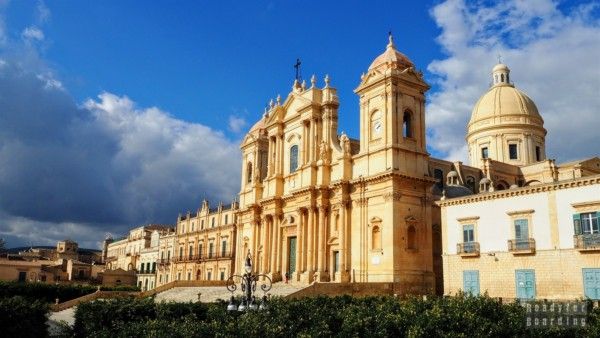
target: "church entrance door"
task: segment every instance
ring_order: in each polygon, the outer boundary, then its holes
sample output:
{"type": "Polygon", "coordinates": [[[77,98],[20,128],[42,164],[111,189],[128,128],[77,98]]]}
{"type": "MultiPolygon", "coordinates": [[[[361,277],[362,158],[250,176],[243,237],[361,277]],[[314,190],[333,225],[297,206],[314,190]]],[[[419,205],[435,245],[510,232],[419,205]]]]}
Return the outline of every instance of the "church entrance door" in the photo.
{"type": "Polygon", "coordinates": [[[288,263],[288,271],[290,275],[296,271],[296,237],[290,237],[289,239],[288,252],[288,258],[289,256],[288,263]]]}

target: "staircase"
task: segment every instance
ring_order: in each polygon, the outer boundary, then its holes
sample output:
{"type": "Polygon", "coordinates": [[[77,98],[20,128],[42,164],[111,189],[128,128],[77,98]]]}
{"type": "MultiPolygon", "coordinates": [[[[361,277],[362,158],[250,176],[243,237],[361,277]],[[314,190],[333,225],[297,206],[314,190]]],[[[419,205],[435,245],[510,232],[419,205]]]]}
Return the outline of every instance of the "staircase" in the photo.
{"type": "MultiPolygon", "coordinates": [[[[214,302],[219,299],[228,300],[232,294],[223,286],[208,286],[204,287],[175,287],[159,293],[155,297],[155,301],[176,302],[198,302],[198,294],[201,293],[200,298],[200,302],[214,302]]],[[[271,290],[266,293],[272,296],[279,296],[284,297],[290,294],[295,293],[309,286],[307,284],[293,283],[286,284],[282,282],[273,283],[271,290]]],[[[257,297],[262,297],[263,293],[258,287],[256,293],[257,297]]]]}

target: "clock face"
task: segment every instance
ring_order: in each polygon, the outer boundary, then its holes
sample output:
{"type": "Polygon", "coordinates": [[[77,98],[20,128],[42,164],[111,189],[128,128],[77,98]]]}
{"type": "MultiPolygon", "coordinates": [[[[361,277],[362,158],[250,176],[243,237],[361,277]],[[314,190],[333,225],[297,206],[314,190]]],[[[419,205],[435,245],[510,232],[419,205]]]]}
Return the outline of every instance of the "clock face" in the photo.
{"type": "Polygon", "coordinates": [[[380,134],[382,129],[382,125],[381,121],[376,121],[373,126],[374,134],[378,135],[380,134]]]}

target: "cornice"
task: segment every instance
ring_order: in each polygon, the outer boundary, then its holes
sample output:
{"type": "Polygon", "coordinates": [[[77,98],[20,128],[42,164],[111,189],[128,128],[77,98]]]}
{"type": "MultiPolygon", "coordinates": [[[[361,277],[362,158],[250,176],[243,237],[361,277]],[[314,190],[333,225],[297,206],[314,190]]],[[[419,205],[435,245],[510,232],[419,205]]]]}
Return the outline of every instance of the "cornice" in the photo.
{"type": "Polygon", "coordinates": [[[437,201],[435,203],[441,207],[466,204],[484,201],[493,200],[518,196],[523,196],[532,194],[559,190],[591,185],[600,184],[600,175],[586,177],[572,180],[555,182],[510,190],[503,190],[494,192],[490,192],[472,195],[456,198],[437,201]]]}

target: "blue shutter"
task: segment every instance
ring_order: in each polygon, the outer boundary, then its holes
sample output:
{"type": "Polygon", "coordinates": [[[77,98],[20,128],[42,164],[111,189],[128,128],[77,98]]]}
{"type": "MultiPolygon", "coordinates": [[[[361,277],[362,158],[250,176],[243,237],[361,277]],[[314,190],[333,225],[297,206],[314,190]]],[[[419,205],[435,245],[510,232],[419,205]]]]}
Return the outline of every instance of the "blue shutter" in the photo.
{"type": "Polygon", "coordinates": [[[528,225],[528,220],[526,219],[518,219],[514,221],[515,229],[515,238],[518,240],[526,240],[529,238],[528,225]]]}
{"type": "Polygon", "coordinates": [[[578,235],[582,234],[581,219],[581,215],[579,214],[573,214],[574,233],[574,235],[578,235]]]}
{"type": "Polygon", "coordinates": [[[594,300],[600,300],[600,269],[590,269],[584,268],[583,271],[584,295],[587,298],[594,300]]]}
{"type": "Polygon", "coordinates": [[[298,147],[297,145],[293,145],[290,149],[290,173],[292,173],[296,171],[298,166],[298,147]]]}
{"type": "Polygon", "coordinates": [[[524,299],[534,299],[536,294],[535,281],[535,274],[534,270],[526,269],[528,270],[515,270],[516,288],[516,294],[517,298],[524,299]]]}
{"type": "Polygon", "coordinates": [[[472,225],[464,225],[463,228],[463,241],[464,243],[473,242],[474,240],[474,226],[472,225]]]}
{"type": "Polygon", "coordinates": [[[480,294],[479,278],[479,270],[467,270],[463,272],[463,289],[465,293],[471,295],[476,296],[480,294]]]}

